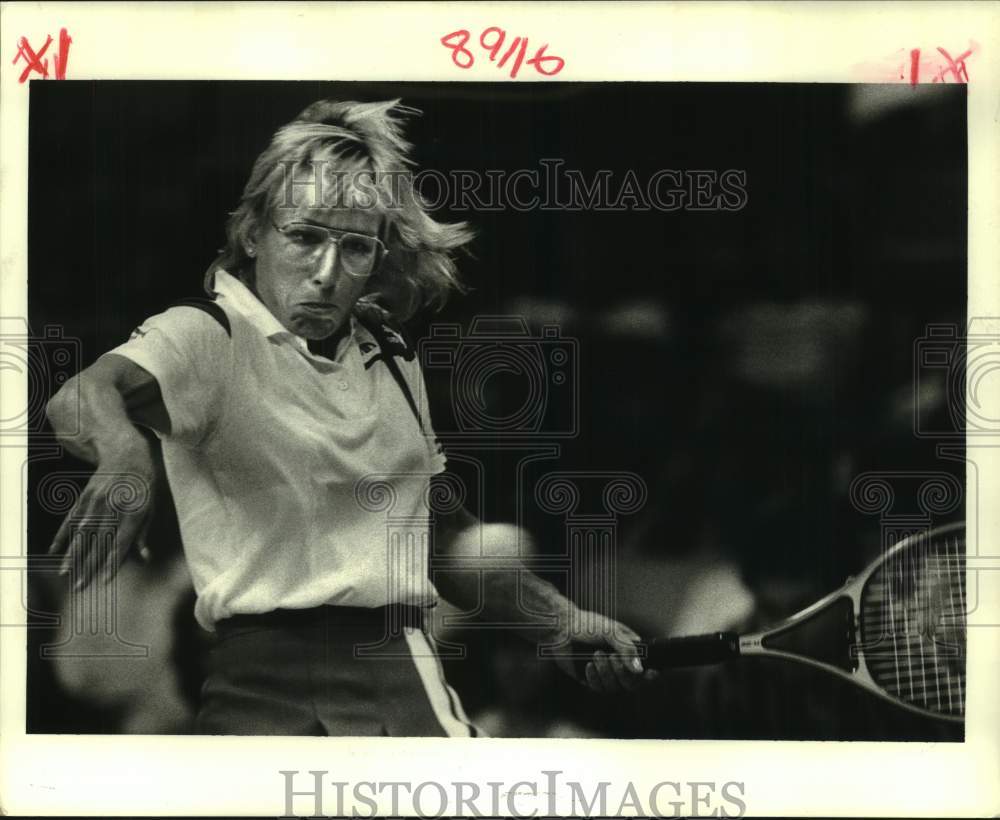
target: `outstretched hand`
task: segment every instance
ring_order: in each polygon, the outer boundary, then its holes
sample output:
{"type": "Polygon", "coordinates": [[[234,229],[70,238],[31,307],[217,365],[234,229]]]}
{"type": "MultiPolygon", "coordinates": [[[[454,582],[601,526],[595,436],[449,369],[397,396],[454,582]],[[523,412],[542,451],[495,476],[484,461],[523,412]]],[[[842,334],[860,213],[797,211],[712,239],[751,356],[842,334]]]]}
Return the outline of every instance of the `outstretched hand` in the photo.
{"type": "Polygon", "coordinates": [[[106,583],[113,578],[122,562],[133,547],[142,549],[153,515],[153,501],[160,470],[149,451],[137,450],[104,462],[92,476],[57,532],[48,551],[49,555],[65,554],[60,571],[62,575],[73,573],[74,590],[82,590],[100,575],[106,583]]]}

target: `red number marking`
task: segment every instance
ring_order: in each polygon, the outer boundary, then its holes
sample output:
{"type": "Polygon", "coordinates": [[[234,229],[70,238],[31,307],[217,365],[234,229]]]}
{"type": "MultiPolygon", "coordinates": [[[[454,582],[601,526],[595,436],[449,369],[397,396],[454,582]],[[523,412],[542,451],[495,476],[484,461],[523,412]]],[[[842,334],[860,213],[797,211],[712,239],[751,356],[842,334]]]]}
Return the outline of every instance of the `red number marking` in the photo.
{"type": "Polygon", "coordinates": [[[502,68],[511,56],[518,48],[522,40],[520,36],[514,38],[513,42],[504,55],[498,63],[498,67],[502,68]]]}
{"type": "Polygon", "coordinates": [[[41,60],[53,39],[48,35],[46,41],[38,52],[34,51],[25,37],[21,37],[18,42],[18,50],[12,62],[14,65],[21,57],[25,60],[26,66],[19,77],[19,83],[24,83],[33,70],[45,77],[48,78],[48,60],[41,60]]]}
{"type": "MultiPolygon", "coordinates": [[[[975,51],[978,46],[973,42],[969,48],[954,58],[944,49],[939,46],[936,50],[944,59],[944,64],[931,58],[923,57],[919,48],[910,49],[909,83],[915,87],[920,81],[921,70],[936,72],[931,78],[931,83],[946,82],[949,75],[955,83],[969,83],[969,76],[966,61],[975,51]]],[[[900,65],[900,79],[904,78],[904,68],[900,65]]]]}
{"type": "MultiPolygon", "coordinates": [[[[43,59],[52,41],[51,35],[47,35],[47,39],[37,53],[32,48],[26,37],[21,37],[18,41],[18,50],[12,62],[15,65],[20,58],[27,64],[19,77],[19,83],[24,84],[33,70],[44,78],[49,78],[48,67],[48,59],[43,59]]],[[[72,41],[65,28],[61,28],[59,38],[59,52],[53,57],[55,75],[55,79],[60,80],[65,79],[69,53],[69,48],[72,41]]]]}
{"type": "Polygon", "coordinates": [[[458,30],[441,38],[440,42],[447,47],[452,49],[452,59],[456,66],[463,69],[471,68],[474,62],[473,53],[464,47],[469,40],[470,34],[467,30],[458,30]],[[459,60],[459,55],[464,55],[467,60],[464,64],[459,60]]]}
{"type": "Polygon", "coordinates": [[[523,63],[527,52],[528,38],[524,38],[521,44],[521,46],[513,68],[510,74],[511,78],[515,78],[523,63]]]}
{"type": "Polygon", "coordinates": [[[527,63],[534,65],[537,71],[547,76],[552,76],[559,73],[563,68],[565,64],[563,58],[553,55],[545,55],[545,51],[548,47],[547,43],[541,46],[536,52],[534,57],[528,60],[527,63]],[[542,65],[547,61],[554,61],[558,64],[550,70],[546,70],[542,65]]]}
{"type": "Polygon", "coordinates": [[[67,63],[68,63],[69,50],[72,39],[65,28],[61,28],[60,33],[59,52],[54,57],[54,62],[55,78],[58,80],[65,80],[67,63]]]}
{"type": "Polygon", "coordinates": [[[910,71],[910,79],[911,85],[915,86],[917,84],[919,72],[919,67],[920,49],[912,49],[910,53],[911,58],[910,71]]]}
{"type": "MultiPolygon", "coordinates": [[[[523,65],[532,65],[538,73],[547,76],[552,76],[559,73],[565,66],[565,60],[557,55],[546,55],[547,43],[538,48],[532,58],[526,60],[528,45],[528,37],[516,36],[498,62],[497,57],[506,40],[506,31],[498,26],[490,26],[481,32],[478,39],[479,45],[488,53],[490,61],[497,63],[498,68],[504,67],[509,60],[514,57],[510,72],[510,78],[516,78],[523,65]]],[[[475,60],[473,53],[466,47],[471,36],[468,30],[460,29],[441,38],[440,42],[452,51],[452,59],[456,66],[463,69],[471,68],[475,60]]]]}
{"type": "Polygon", "coordinates": [[[937,51],[944,57],[948,64],[945,68],[942,68],[938,76],[943,81],[945,72],[951,73],[957,82],[969,83],[969,79],[965,63],[965,59],[972,55],[972,49],[969,49],[953,60],[946,50],[938,46],[937,51]]]}
{"type": "Polygon", "coordinates": [[[490,52],[490,60],[495,62],[497,53],[505,38],[505,31],[495,26],[491,26],[483,31],[479,39],[480,45],[490,52]],[[498,35],[495,43],[491,45],[485,41],[488,33],[494,33],[498,35]]]}

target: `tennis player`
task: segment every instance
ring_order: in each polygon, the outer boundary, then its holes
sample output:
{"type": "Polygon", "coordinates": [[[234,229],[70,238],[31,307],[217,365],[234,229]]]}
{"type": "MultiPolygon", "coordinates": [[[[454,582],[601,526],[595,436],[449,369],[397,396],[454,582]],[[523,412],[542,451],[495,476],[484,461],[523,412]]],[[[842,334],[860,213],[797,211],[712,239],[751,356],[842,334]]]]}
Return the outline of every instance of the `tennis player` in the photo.
{"type": "MultiPolygon", "coordinates": [[[[127,342],[102,356],[49,401],[48,418],[70,451],[96,465],[96,471],[53,541],[52,553],[66,551],[64,566],[79,588],[112,575],[150,523],[150,505],[141,503],[157,479],[157,456],[137,426],[152,429],[162,441],[163,464],[177,510],[186,560],[197,592],[196,619],[214,637],[195,730],[207,734],[476,736],[444,676],[424,622],[440,594],[460,607],[521,624],[525,637],[552,646],[586,645],[598,650],[585,669],[585,684],[602,693],[632,689],[645,677],[630,628],[606,617],[580,611],[553,587],[521,567],[481,577],[476,572],[428,573],[429,549],[455,556],[480,556],[484,537],[508,537],[512,529],[482,524],[465,509],[429,516],[430,482],[441,482],[447,466],[429,417],[414,400],[423,378],[413,352],[393,328],[422,308],[440,305],[451,290],[460,290],[453,254],[472,238],[466,225],[435,222],[412,187],[402,121],[412,110],[398,104],[319,101],[279,130],[257,161],[227,228],[227,246],[205,275],[209,299],[186,300],[145,321],[127,342]],[[118,519],[115,545],[104,549],[75,535],[91,521],[118,519]],[[137,503],[118,504],[109,488],[124,475],[137,479],[137,503]],[[387,539],[386,510],[399,525],[387,539]]],[[[555,660],[568,674],[575,675],[571,659],[555,660]]]]}

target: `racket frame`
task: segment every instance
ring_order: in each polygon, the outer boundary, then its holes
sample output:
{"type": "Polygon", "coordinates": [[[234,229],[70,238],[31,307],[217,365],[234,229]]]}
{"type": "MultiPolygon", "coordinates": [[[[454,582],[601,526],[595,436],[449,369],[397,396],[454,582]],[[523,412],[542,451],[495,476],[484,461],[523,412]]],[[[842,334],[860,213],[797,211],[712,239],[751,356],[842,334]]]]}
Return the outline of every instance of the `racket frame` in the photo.
{"type": "MultiPolygon", "coordinates": [[[[850,577],[843,586],[823,597],[811,605],[767,629],[738,636],[740,657],[764,657],[779,658],[805,664],[833,674],[876,694],[881,698],[915,714],[956,723],[964,722],[964,708],[962,715],[953,715],[919,707],[885,691],[874,679],[868,667],[868,659],[863,644],[859,642],[861,631],[861,598],[865,586],[874,573],[888,561],[917,542],[937,538],[965,531],[965,522],[958,522],[908,536],[892,546],[884,555],[873,560],[859,575],[850,577]],[[856,662],[855,669],[849,671],[814,658],[765,646],[765,640],[802,623],[844,598],[851,602],[853,615],[851,656],[856,662]]],[[[965,557],[966,547],[963,542],[961,555],[965,557]]]]}

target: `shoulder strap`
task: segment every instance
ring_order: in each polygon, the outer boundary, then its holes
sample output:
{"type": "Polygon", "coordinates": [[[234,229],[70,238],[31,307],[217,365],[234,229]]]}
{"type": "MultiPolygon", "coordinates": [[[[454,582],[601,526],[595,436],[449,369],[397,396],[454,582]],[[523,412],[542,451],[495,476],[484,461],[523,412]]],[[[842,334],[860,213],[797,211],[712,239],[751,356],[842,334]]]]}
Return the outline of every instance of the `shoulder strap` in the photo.
{"type": "Polygon", "coordinates": [[[393,345],[389,340],[384,323],[380,319],[365,312],[359,312],[357,316],[358,320],[375,339],[379,346],[381,353],[381,358],[402,392],[422,432],[425,432],[416,402],[409,386],[401,372],[393,354],[393,345]]]}
{"type": "Polygon", "coordinates": [[[209,315],[219,323],[230,337],[232,336],[230,321],[224,310],[217,304],[215,300],[203,297],[188,297],[171,303],[168,307],[187,306],[202,310],[209,315]]]}

